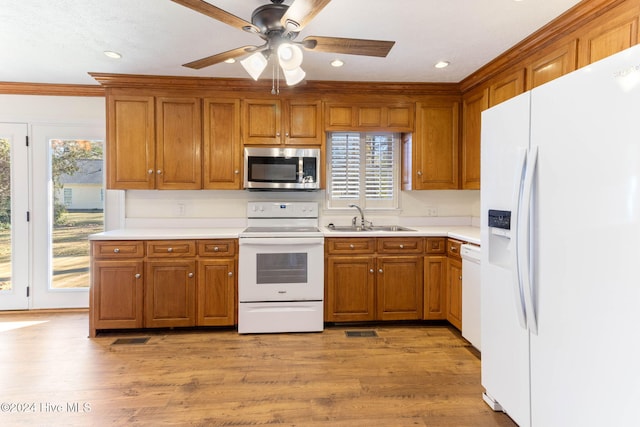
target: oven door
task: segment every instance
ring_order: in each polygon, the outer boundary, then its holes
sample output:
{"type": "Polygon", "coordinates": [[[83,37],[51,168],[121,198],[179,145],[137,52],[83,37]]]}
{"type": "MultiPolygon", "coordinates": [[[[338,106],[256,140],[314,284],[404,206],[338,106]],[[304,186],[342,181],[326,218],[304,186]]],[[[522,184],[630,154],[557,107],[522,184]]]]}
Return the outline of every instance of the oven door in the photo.
{"type": "Polygon", "coordinates": [[[291,301],[322,301],[324,296],[324,238],[285,238],[270,237],[266,238],[239,238],[239,266],[238,289],[240,302],[291,301]]]}

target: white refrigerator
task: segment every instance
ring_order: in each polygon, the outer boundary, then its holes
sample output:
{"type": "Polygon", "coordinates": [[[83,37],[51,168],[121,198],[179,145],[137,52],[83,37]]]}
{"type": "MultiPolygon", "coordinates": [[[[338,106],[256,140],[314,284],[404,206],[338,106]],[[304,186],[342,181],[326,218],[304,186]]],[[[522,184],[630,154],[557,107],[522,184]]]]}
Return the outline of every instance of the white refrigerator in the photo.
{"type": "Polygon", "coordinates": [[[520,427],[640,426],[640,45],[569,74],[485,111],[482,116],[481,239],[483,247],[481,265],[481,306],[482,380],[485,401],[496,410],[504,410],[520,427]]]}

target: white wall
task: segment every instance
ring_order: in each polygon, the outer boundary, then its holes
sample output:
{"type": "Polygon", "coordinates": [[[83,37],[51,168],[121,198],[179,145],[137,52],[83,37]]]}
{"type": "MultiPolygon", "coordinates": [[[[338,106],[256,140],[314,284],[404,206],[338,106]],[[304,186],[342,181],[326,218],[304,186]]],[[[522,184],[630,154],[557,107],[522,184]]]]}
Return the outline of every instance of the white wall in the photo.
{"type": "MultiPolygon", "coordinates": [[[[246,205],[248,201],[272,200],[299,201],[317,201],[321,207],[321,225],[331,222],[347,224],[356,212],[352,209],[329,211],[323,209],[324,191],[314,192],[269,192],[231,191],[227,190],[179,191],[131,190],[126,192],[125,201],[126,223],[128,228],[135,227],[154,227],[164,225],[170,227],[193,226],[211,226],[222,225],[243,226],[246,215],[246,205]]],[[[471,224],[473,218],[479,214],[480,198],[479,191],[413,191],[401,193],[401,209],[397,211],[366,212],[367,218],[379,224],[389,223],[416,224],[416,218],[424,218],[427,223],[431,222],[435,225],[462,224],[471,224]],[[435,208],[437,213],[435,217],[425,218],[426,208],[435,208]]]]}

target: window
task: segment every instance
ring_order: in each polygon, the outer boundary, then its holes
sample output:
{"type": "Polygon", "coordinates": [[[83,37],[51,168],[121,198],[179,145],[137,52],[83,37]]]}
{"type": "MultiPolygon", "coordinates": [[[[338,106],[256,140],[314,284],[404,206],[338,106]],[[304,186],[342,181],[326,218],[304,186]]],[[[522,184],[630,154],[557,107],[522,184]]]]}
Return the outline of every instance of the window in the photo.
{"type": "Polygon", "coordinates": [[[343,208],[355,203],[363,208],[374,209],[396,209],[398,205],[399,181],[399,134],[385,133],[332,132],[328,134],[327,185],[327,208],[343,208]]]}

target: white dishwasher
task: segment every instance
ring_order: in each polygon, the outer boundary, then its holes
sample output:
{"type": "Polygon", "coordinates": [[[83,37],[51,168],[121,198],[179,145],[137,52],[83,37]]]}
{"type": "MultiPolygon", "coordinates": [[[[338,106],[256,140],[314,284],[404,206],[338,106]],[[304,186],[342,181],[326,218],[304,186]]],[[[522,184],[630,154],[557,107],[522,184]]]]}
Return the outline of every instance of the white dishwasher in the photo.
{"type": "Polygon", "coordinates": [[[480,267],[481,250],[480,246],[469,244],[465,244],[461,246],[460,252],[462,259],[462,336],[472,344],[477,349],[481,351],[481,337],[480,300],[481,296],[480,281],[481,274],[480,267]]]}

